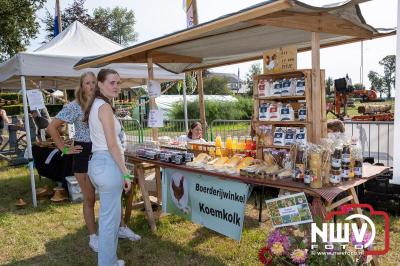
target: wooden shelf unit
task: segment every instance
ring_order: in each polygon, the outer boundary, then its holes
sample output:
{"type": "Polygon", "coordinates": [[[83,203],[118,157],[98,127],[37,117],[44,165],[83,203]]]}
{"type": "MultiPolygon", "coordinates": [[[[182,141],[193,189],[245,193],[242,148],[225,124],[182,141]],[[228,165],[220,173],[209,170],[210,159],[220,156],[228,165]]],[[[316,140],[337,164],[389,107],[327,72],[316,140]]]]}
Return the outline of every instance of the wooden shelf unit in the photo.
{"type": "Polygon", "coordinates": [[[309,122],[305,121],[255,121],[255,124],[264,125],[279,125],[284,126],[301,125],[305,126],[309,124],[309,122]]]}
{"type": "Polygon", "coordinates": [[[263,97],[258,97],[258,100],[273,101],[280,101],[285,102],[297,100],[306,100],[306,96],[265,96],[263,97]]]}
{"type": "Polygon", "coordinates": [[[269,148],[278,149],[283,149],[290,150],[292,146],[289,146],[285,145],[287,146],[273,145],[259,145],[259,147],[257,148],[262,149],[266,148],[265,149],[269,148]]]}
{"type": "MultiPolygon", "coordinates": [[[[272,125],[272,131],[275,132],[276,126],[289,127],[305,127],[307,132],[307,142],[318,143],[320,142],[319,136],[326,136],[326,118],[325,87],[324,83],[325,71],[321,69],[321,82],[320,86],[321,90],[321,97],[318,99],[312,99],[312,70],[310,69],[270,74],[262,74],[254,77],[253,88],[254,107],[253,114],[253,126],[257,133],[259,125],[272,125]],[[306,121],[259,121],[259,108],[261,102],[279,102],[290,103],[296,110],[300,104],[305,102],[307,111],[307,117],[306,121]],[[295,78],[302,78],[303,76],[305,80],[305,94],[302,96],[266,96],[258,97],[258,86],[259,80],[275,80],[295,78]],[[318,106],[316,112],[322,112],[322,117],[321,121],[316,121],[319,119],[314,119],[312,104],[314,100],[314,106],[318,106]],[[321,133],[317,136],[313,136],[313,126],[317,123],[321,123],[321,133]]],[[[290,146],[260,145],[257,136],[257,151],[262,153],[262,148],[290,149],[290,146]]],[[[262,154],[258,154],[258,158],[262,158],[262,154]]]]}

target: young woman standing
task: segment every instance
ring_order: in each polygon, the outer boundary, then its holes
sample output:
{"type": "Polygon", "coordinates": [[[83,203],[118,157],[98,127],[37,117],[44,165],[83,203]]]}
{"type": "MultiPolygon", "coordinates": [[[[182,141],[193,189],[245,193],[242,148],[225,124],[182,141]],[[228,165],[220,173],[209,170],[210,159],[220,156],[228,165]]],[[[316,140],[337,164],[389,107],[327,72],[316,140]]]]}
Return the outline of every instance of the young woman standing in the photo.
{"type": "Polygon", "coordinates": [[[61,111],[55,117],[47,128],[49,134],[53,140],[57,148],[64,154],[73,154],[73,164],[72,168],[74,175],[80,186],[83,196],[83,214],[89,235],[89,245],[92,250],[97,252],[98,248],[98,240],[96,232],[94,209],[95,201],[95,190],[87,174],[88,170],[88,164],[91,153],[92,145],[88,125],[82,121],[84,116],[83,110],[87,107],[90,100],[92,99],[95,88],[97,82],[95,74],[91,72],[81,74],[79,86],[75,92],[75,100],[65,105],[61,111]],[[67,146],[64,142],[59,133],[58,128],[66,123],[73,124],[75,129],[74,146],[67,146]]]}
{"type": "MultiPolygon", "coordinates": [[[[97,77],[98,82],[95,91],[94,97],[85,113],[85,117],[84,121],[88,121],[93,154],[89,164],[88,174],[92,182],[99,191],[100,199],[99,224],[99,242],[98,265],[102,266],[119,265],[124,265],[124,261],[117,259],[116,251],[117,250],[119,226],[121,221],[121,194],[123,189],[127,192],[131,187],[131,176],[125,165],[123,144],[124,140],[124,133],[121,126],[114,113],[114,110],[111,104],[112,99],[118,96],[119,91],[120,79],[119,75],[115,70],[109,69],[101,69],[97,77]]],[[[141,238],[136,235],[139,240],[141,238]]]]}

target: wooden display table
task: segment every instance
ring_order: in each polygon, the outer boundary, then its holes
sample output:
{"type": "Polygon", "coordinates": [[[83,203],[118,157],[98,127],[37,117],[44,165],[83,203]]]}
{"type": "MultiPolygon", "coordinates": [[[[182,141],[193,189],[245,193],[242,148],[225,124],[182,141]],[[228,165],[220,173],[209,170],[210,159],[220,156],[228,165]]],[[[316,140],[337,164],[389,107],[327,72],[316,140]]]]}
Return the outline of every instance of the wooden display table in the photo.
{"type": "MultiPolygon", "coordinates": [[[[201,169],[197,169],[183,165],[177,165],[156,160],[152,160],[141,158],[126,152],[126,161],[134,166],[135,176],[139,184],[142,194],[146,213],[149,224],[152,230],[155,231],[156,227],[150,201],[148,192],[145,186],[144,179],[144,171],[150,168],[154,168],[156,172],[157,192],[157,202],[161,204],[161,183],[160,168],[170,168],[222,178],[239,181],[253,185],[258,185],[283,189],[294,192],[302,192],[314,198],[311,205],[312,214],[324,218],[326,213],[342,205],[347,202],[360,203],[354,188],[388,171],[389,167],[379,166],[374,166],[367,164],[363,164],[363,179],[357,179],[342,183],[340,186],[325,187],[320,189],[313,189],[301,183],[293,181],[289,178],[275,180],[267,179],[251,178],[238,175],[229,175],[222,173],[212,172],[201,169]],[[334,201],[337,196],[345,191],[349,195],[338,201],[334,201]]],[[[128,203],[126,207],[125,220],[128,221],[131,214],[133,194],[131,193],[128,198],[128,203]]],[[[362,210],[356,210],[359,212],[362,210]]]]}

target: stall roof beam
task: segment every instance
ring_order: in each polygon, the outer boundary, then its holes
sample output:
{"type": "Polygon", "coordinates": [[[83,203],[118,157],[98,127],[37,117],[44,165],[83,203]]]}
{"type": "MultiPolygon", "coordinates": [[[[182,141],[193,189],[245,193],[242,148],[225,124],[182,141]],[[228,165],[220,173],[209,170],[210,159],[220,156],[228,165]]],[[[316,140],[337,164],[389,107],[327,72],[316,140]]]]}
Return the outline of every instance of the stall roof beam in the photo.
{"type": "Polygon", "coordinates": [[[354,36],[369,39],[373,37],[373,32],[352,23],[347,20],[339,18],[326,12],[311,13],[309,14],[297,12],[284,11],[280,11],[270,15],[262,17],[249,21],[259,25],[265,25],[295,29],[311,32],[321,32],[339,35],[354,36]]]}
{"type": "Polygon", "coordinates": [[[261,58],[264,51],[290,45],[295,45],[298,51],[306,51],[311,49],[310,32],[320,32],[320,47],[322,48],[364,40],[372,39],[395,34],[394,29],[386,30],[379,30],[372,27],[365,22],[358,4],[365,1],[350,0],[336,4],[320,7],[311,6],[296,0],[269,0],[239,11],[196,26],[192,28],[183,30],[152,40],[126,48],[116,52],[93,58],[84,58],[74,67],[78,69],[103,66],[112,62],[145,62],[146,57],[152,57],[154,62],[163,68],[174,73],[180,73],[254,60],[261,58]]]}
{"type": "Polygon", "coordinates": [[[202,59],[198,57],[187,56],[183,55],[169,53],[157,51],[152,51],[148,52],[143,52],[125,57],[119,58],[112,61],[112,63],[147,63],[147,58],[152,58],[154,64],[155,63],[201,63],[202,59]]]}

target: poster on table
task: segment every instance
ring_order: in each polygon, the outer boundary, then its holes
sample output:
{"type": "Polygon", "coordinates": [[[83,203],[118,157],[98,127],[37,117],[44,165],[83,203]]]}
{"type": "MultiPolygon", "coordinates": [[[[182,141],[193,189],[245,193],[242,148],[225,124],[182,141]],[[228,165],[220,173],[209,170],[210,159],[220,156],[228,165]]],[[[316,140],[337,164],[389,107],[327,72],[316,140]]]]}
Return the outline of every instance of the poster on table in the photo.
{"type": "Polygon", "coordinates": [[[275,49],[269,50],[263,53],[263,66],[264,74],[278,73],[282,72],[293,71],[297,69],[297,50],[296,46],[286,46],[288,47],[283,47],[275,49]]]}
{"type": "Polygon", "coordinates": [[[42,93],[39,89],[33,89],[31,90],[27,90],[27,95],[29,106],[31,111],[45,108],[45,106],[42,93]]]}
{"type": "Polygon", "coordinates": [[[148,83],[148,88],[149,96],[152,97],[159,97],[161,94],[161,86],[160,82],[153,80],[149,80],[148,83]]]}
{"type": "Polygon", "coordinates": [[[266,205],[274,228],[284,227],[285,226],[296,225],[313,222],[312,216],[309,207],[305,194],[303,193],[298,193],[280,197],[270,200],[266,200],[266,205]]]}
{"type": "Polygon", "coordinates": [[[149,113],[148,123],[148,127],[153,128],[159,128],[164,126],[163,120],[164,121],[163,111],[161,110],[150,110],[149,113]]]}
{"type": "Polygon", "coordinates": [[[163,211],[167,213],[172,213],[178,215],[195,223],[199,224],[224,235],[239,241],[242,233],[244,218],[244,212],[249,190],[249,185],[240,182],[194,173],[169,168],[165,168],[162,182],[163,196],[163,211]]]}

